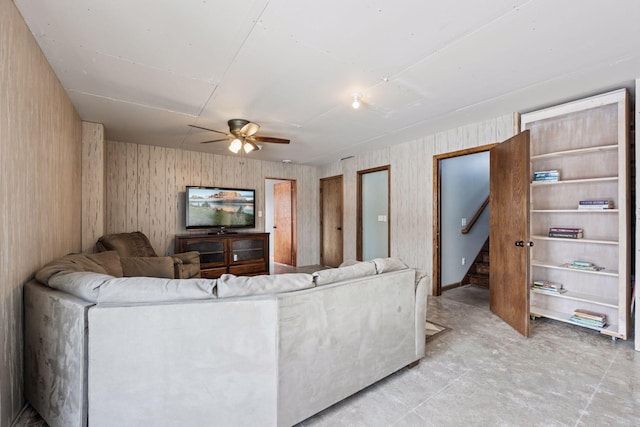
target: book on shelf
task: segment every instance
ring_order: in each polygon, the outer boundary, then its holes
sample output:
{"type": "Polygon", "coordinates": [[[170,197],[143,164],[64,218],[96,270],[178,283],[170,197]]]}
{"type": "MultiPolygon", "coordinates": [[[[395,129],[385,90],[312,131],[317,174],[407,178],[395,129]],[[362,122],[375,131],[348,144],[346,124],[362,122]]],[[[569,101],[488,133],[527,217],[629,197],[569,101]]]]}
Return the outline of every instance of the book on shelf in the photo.
{"type": "Polygon", "coordinates": [[[578,239],[583,238],[583,232],[582,228],[564,227],[551,227],[549,229],[548,236],[551,237],[578,239]]]}
{"type": "Polygon", "coordinates": [[[593,263],[584,261],[577,261],[576,260],[560,265],[563,267],[579,270],[588,271],[600,271],[604,270],[604,267],[600,267],[593,263]]]}
{"type": "Polygon", "coordinates": [[[593,312],[593,311],[582,309],[574,309],[572,316],[568,319],[571,321],[578,324],[601,328],[607,326],[607,317],[605,314],[593,312]]]}
{"type": "Polygon", "coordinates": [[[542,181],[558,181],[559,179],[559,171],[557,170],[551,170],[547,171],[535,171],[533,174],[533,181],[537,182],[542,181]]]}
{"type": "Polygon", "coordinates": [[[565,293],[566,291],[561,283],[554,282],[545,280],[537,280],[533,282],[532,288],[546,292],[557,294],[565,293]]]}
{"type": "Polygon", "coordinates": [[[578,210],[602,210],[613,209],[613,203],[608,200],[579,200],[578,210]]]}

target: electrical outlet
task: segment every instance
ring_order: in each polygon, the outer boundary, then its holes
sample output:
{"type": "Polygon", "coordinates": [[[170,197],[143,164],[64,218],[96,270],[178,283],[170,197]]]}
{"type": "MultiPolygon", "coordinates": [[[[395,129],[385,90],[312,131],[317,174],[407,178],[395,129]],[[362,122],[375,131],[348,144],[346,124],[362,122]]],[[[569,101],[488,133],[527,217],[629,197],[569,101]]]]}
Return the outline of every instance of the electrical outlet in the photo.
{"type": "Polygon", "coordinates": [[[463,226],[463,227],[467,225],[467,218],[461,218],[461,226],[463,226]]]}
{"type": "Polygon", "coordinates": [[[463,256],[461,260],[461,264],[463,267],[466,263],[466,258],[464,257],[463,256]]]}

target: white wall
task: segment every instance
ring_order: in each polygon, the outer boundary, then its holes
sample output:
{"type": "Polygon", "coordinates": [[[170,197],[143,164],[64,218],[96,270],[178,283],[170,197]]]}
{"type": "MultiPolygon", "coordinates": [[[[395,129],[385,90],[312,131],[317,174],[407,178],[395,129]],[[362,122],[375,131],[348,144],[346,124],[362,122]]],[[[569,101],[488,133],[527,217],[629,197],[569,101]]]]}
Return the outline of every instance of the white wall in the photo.
{"type": "Polygon", "coordinates": [[[465,217],[468,222],[489,195],[489,152],[483,152],[440,160],[440,166],[441,198],[440,202],[441,210],[440,216],[441,224],[441,284],[444,286],[460,282],[489,235],[489,208],[485,209],[474,226],[468,234],[461,234],[462,226],[461,218],[465,217]],[[462,265],[461,259],[466,258],[466,264],[462,265]]]}

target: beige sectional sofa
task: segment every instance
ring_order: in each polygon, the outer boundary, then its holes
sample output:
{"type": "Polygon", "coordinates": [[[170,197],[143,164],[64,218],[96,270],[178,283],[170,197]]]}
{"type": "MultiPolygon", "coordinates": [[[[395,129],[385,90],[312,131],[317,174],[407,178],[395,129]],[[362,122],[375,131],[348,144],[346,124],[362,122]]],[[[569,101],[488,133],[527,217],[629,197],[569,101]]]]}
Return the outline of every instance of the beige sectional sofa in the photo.
{"type": "Polygon", "coordinates": [[[118,277],[117,257],[107,251],[101,254],[68,256],[43,268],[25,287],[25,397],[51,426],[291,426],[419,359],[424,355],[427,280],[395,259],[382,259],[309,274],[288,274],[248,278],[226,275],[217,280],[118,277]]]}

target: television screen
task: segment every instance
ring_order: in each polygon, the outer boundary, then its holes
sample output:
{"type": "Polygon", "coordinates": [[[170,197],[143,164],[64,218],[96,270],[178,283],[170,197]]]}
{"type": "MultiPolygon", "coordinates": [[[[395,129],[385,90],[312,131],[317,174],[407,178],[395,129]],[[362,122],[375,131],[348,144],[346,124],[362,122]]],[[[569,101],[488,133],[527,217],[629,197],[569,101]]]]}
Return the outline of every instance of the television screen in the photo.
{"type": "Polygon", "coordinates": [[[186,228],[255,228],[255,190],[217,187],[205,187],[187,186],[186,191],[186,228]]]}

